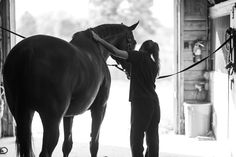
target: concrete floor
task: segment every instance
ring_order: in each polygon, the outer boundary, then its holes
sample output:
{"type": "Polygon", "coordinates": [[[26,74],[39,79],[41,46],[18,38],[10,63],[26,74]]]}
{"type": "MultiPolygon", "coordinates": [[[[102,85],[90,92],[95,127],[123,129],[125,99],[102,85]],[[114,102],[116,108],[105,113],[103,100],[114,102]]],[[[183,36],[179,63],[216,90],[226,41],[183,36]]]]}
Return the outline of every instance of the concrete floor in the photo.
{"type": "MultiPolygon", "coordinates": [[[[113,81],[107,109],[104,121],[101,128],[100,139],[100,145],[98,157],[131,157],[129,145],[130,119],[130,103],[126,100],[128,100],[129,85],[127,81],[113,81]],[[119,116],[121,112],[123,116],[119,116]]],[[[168,130],[168,121],[173,119],[172,107],[173,101],[171,98],[171,83],[167,83],[158,83],[158,89],[161,91],[157,91],[160,99],[162,114],[161,112],[160,135],[160,157],[231,157],[226,143],[222,142],[221,143],[211,140],[199,140],[199,138],[188,138],[185,136],[172,134],[164,130],[168,130]]],[[[91,122],[91,117],[89,111],[79,116],[75,117],[73,128],[73,135],[74,145],[70,157],[89,157],[89,146],[91,122]]],[[[41,140],[43,132],[41,121],[38,115],[35,113],[32,126],[32,131],[34,139],[34,151],[37,157],[40,152],[41,148],[41,140]]],[[[15,138],[0,138],[0,147],[5,146],[10,150],[6,155],[0,155],[0,157],[15,157],[15,138]]],[[[60,128],[61,136],[58,144],[53,153],[53,157],[62,157],[62,151],[61,151],[63,135],[62,126],[60,128]]]]}
{"type": "MultiPolygon", "coordinates": [[[[203,139],[199,140],[199,138],[188,138],[184,136],[180,135],[160,135],[160,157],[226,157],[230,156],[228,148],[224,143],[219,144],[217,141],[213,140],[203,139]]],[[[131,157],[130,151],[129,147],[125,146],[126,147],[114,146],[100,144],[99,152],[97,157],[131,157]]],[[[89,152],[89,143],[81,143],[74,141],[74,143],[70,157],[90,157],[89,152]]],[[[8,148],[8,153],[4,155],[0,155],[0,157],[15,157],[15,144],[14,142],[15,138],[2,138],[0,141],[0,146],[4,146],[8,148]]],[[[34,141],[34,151],[37,157],[41,148],[41,139],[35,136],[34,141]]],[[[59,140],[59,142],[53,153],[53,157],[62,157],[61,147],[62,145],[62,140],[59,140]]]]}

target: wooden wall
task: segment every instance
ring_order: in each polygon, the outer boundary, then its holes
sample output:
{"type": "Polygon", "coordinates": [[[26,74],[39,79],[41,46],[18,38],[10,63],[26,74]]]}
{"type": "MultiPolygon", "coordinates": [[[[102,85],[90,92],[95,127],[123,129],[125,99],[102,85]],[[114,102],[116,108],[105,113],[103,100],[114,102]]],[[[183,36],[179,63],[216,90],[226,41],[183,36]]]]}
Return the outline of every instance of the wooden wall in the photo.
{"type": "MultiPolygon", "coordinates": [[[[204,48],[203,46],[202,50],[202,58],[208,55],[208,41],[207,43],[208,37],[208,23],[207,0],[184,0],[184,5],[183,38],[183,48],[182,67],[185,68],[193,64],[194,64],[193,58],[193,54],[192,50],[194,42],[197,40],[203,41],[204,48]]],[[[183,86],[184,94],[184,102],[199,102],[208,101],[208,82],[206,72],[208,70],[208,66],[207,62],[203,62],[184,73],[184,82],[183,86]],[[201,86],[202,90],[198,90],[197,86],[201,86]]]]}
{"type": "MultiPolygon", "coordinates": [[[[11,28],[14,28],[14,9],[15,1],[13,0],[0,0],[0,25],[6,29],[15,30],[11,28]]],[[[0,119],[0,137],[5,136],[10,136],[14,135],[14,125],[13,118],[10,112],[5,100],[4,101],[4,110],[3,117],[4,118],[0,119]]],[[[0,31],[0,70],[2,70],[3,65],[7,55],[11,48],[11,45],[15,44],[12,41],[11,34],[5,31],[1,30],[0,31]]],[[[2,75],[0,72],[0,83],[2,86],[2,75]]]]}
{"type": "MultiPolygon", "coordinates": [[[[183,116],[182,103],[188,101],[210,101],[213,106],[212,125],[217,140],[220,143],[226,142],[229,156],[236,156],[236,151],[235,147],[236,143],[236,127],[235,123],[236,119],[236,72],[229,76],[225,67],[227,63],[228,52],[224,47],[206,62],[205,62],[177,77],[177,93],[179,93],[177,99],[180,100],[177,105],[177,119],[181,119],[177,122],[181,123],[183,116]],[[197,90],[195,85],[204,81],[205,87],[201,94],[196,94],[197,90]]],[[[176,16],[178,29],[176,40],[178,50],[177,57],[177,66],[180,65],[180,70],[187,66],[193,64],[192,55],[192,48],[191,46],[194,40],[199,39],[205,41],[203,52],[203,57],[206,56],[220,46],[225,40],[225,33],[227,28],[232,27],[236,29],[236,7],[235,9],[236,0],[230,0],[222,2],[208,8],[207,0],[178,0],[177,6],[180,6],[179,12],[180,16],[176,16]]],[[[181,128],[182,124],[178,124],[179,128],[181,128]]]]}
{"type": "MultiPolygon", "coordinates": [[[[208,35],[208,0],[175,0],[175,37],[176,60],[175,65],[177,71],[181,70],[193,64],[194,64],[193,55],[192,49],[195,41],[200,40],[204,46],[202,49],[202,53],[201,57],[203,58],[208,55],[209,50],[208,35]]],[[[209,93],[208,86],[209,88],[208,77],[208,71],[210,68],[208,61],[202,63],[183,73],[177,75],[175,88],[176,92],[176,101],[174,110],[175,112],[175,123],[176,121],[175,132],[178,134],[184,134],[185,117],[184,116],[184,108],[183,103],[186,102],[205,102],[209,101],[209,93]],[[200,85],[201,90],[197,90],[200,85]]]]}
{"type": "MultiPolygon", "coordinates": [[[[236,156],[236,151],[235,147],[236,143],[236,124],[235,126],[236,120],[236,85],[235,81],[236,77],[235,71],[232,75],[228,75],[228,71],[225,68],[228,58],[229,52],[224,46],[221,50],[214,55],[213,66],[213,70],[210,75],[210,94],[211,92],[210,98],[213,105],[213,126],[214,132],[216,136],[217,141],[221,142],[225,142],[225,140],[228,145],[229,151],[231,157],[236,156]]],[[[218,4],[210,8],[211,33],[211,48],[214,49],[221,45],[226,39],[225,38],[226,31],[229,27],[236,28],[236,14],[236,10],[235,6],[236,0],[230,0],[218,4]]]]}

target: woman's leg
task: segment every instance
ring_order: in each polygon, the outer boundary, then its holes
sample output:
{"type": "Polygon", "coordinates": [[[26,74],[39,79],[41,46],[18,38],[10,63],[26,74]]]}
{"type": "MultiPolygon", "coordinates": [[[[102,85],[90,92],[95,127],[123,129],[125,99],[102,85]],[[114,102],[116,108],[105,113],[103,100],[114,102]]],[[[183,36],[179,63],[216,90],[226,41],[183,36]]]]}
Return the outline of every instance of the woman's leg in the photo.
{"type": "Polygon", "coordinates": [[[147,148],[146,152],[145,157],[159,157],[159,138],[158,127],[156,127],[152,129],[147,131],[146,134],[146,138],[147,148]]]}
{"type": "Polygon", "coordinates": [[[132,128],[131,126],[130,139],[130,143],[131,147],[132,157],[143,157],[143,149],[144,151],[143,144],[144,132],[138,129],[134,126],[132,128]]]}
{"type": "Polygon", "coordinates": [[[147,101],[143,101],[139,100],[141,101],[132,102],[131,105],[131,125],[130,138],[130,142],[132,154],[133,157],[143,157],[143,149],[144,151],[143,145],[144,133],[147,129],[151,120],[153,112],[153,107],[146,102],[147,101]]]}
{"type": "Polygon", "coordinates": [[[152,118],[149,124],[148,128],[146,132],[146,138],[147,148],[146,152],[145,157],[159,157],[159,134],[158,129],[160,118],[160,111],[159,104],[153,104],[155,105],[153,109],[154,111],[152,115],[152,118]]]}

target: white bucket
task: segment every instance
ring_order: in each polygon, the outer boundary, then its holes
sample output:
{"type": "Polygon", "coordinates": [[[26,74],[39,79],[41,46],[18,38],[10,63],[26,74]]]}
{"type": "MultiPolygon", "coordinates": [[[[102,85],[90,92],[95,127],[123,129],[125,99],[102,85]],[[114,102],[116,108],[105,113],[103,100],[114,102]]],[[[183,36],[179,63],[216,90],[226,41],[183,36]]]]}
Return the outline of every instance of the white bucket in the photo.
{"type": "Polygon", "coordinates": [[[211,103],[190,103],[184,102],[184,106],[185,124],[185,135],[189,137],[205,136],[210,130],[211,111],[211,103]]]}

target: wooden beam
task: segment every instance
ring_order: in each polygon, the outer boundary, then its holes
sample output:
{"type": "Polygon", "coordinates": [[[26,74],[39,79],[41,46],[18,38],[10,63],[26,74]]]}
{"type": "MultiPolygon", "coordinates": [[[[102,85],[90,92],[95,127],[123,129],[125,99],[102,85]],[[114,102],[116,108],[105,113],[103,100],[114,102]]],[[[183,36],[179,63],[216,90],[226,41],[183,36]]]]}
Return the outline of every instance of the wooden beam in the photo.
{"type": "Polygon", "coordinates": [[[192,101],[198,102],[198,101],[202,102],[203,101],[207,101],[208,91],[204,90],[200,91],[196,90],[185,90],[184,98],[185,102],[192,101]]]}
{"type": "MultiPolygon", "coordinates": [[[[184,30],[183,26],[184,20],[184,0],[176,0],[174,1],[175,11],[175,28],[178,28],[176,29],[175,30],[175,50],[178,51],[174,54],[176,54],[176,63],[175,68],[176,66],[176,71],[183,69],[183,54],[182,54],[184,47],[183,42],[184,36],[183,30],[184,30]]],[[[183,105],[184,97],[183,99],[184,88],[183,83],[184,85],[184,76],[182,72],[181,74],[177,75],[175,84],[176,83],[175,87],[176,99],[174,106],[174,110],[175,126],[174,125],[175,133],[178,134],[183,134],[184,132],[184,116],[183,112],[184,110],[183,105]]]]}
{"type": "Polygon", "coordinates": [[[205,30],[198,30],[186,31],[185,29],[184,34],[184,40],[195,40],[200,39],[204,41],[208,40],[207,39],[207,31],[205,30]]]}
{"type": "MultiPolygon", "coordinates": [[[[13,0],[3,0],[5,1],[1,1],[0,10],[0,14],[2,17],[2,26],[7,29],[11,29],[11,24],[10,26],[11,20],[11,16],[15,16],[11,14],[11,5],[15,5],[15,1],[13,0]]],[[[2,135],[7,137],[8,136],[13,136],[15,131],[14,127],[13,118],[8,107],[9,106],[5,104],[4,107],[4,113],[2,121],[2,135]]],[[[11,48],[11,36],[9,32],[3,31],[2,34],[2,48],[1,61],[5,61],[7,55],[11,48]]],[[[1,68],[3,63],[4,62],[1,62],[1,68]]]]}
{"type": "MultiPolygon", "coordinates": [[[[183,51],[184,56],[182,57],[184,57],[184,61],[193,61],[193,53],[191,49],[184,49],[184,53],[183,51]]],[[[208,53],[207,51],[203,49],[202,52],[202,58],[204,58],[208,56],[207,52],[208,53]]],[[[193,62],[192,63],[193,65],[193,62]]]]}
{"type": "MultiPolygon", "coordinates": [[[[206,62],[203,62],[199,64],[194,67],[191,68],[190,70],[196,71],[194,70],[198,71],[202,71],[206,70],[206,62]]],[[[195,63],[191,60],[185,60],[184,63],[185,67],[189,67],[189,66],[194,64],[195,63]]]]}
{"type": "Polygon", "coordinates": [[[196,80],[200,80],[204,79],[204,71],[200,70],[187,70],[189,71],[185,71],[184,74],[184,79],[185,81],[196,80]]]}
{"type": "Polygon", "coordinates": [[[230,0],[223,2],[216,5],[215,5],[209,9],[209,17],[213,19],[224,16],[229,15],[230,15],[231,10],[232,12],[232,7],[235,5],[236,1],[236,0],[230,0]]]}
{"type": "Polygon", "coordinates": [[[194,21],[190,20],[185,20],[184,23],[184,30],[194,31],[192,30],[206,31],[207,29],[207,25],[206,20],[201,20],[192,22],[194,21]]]}

